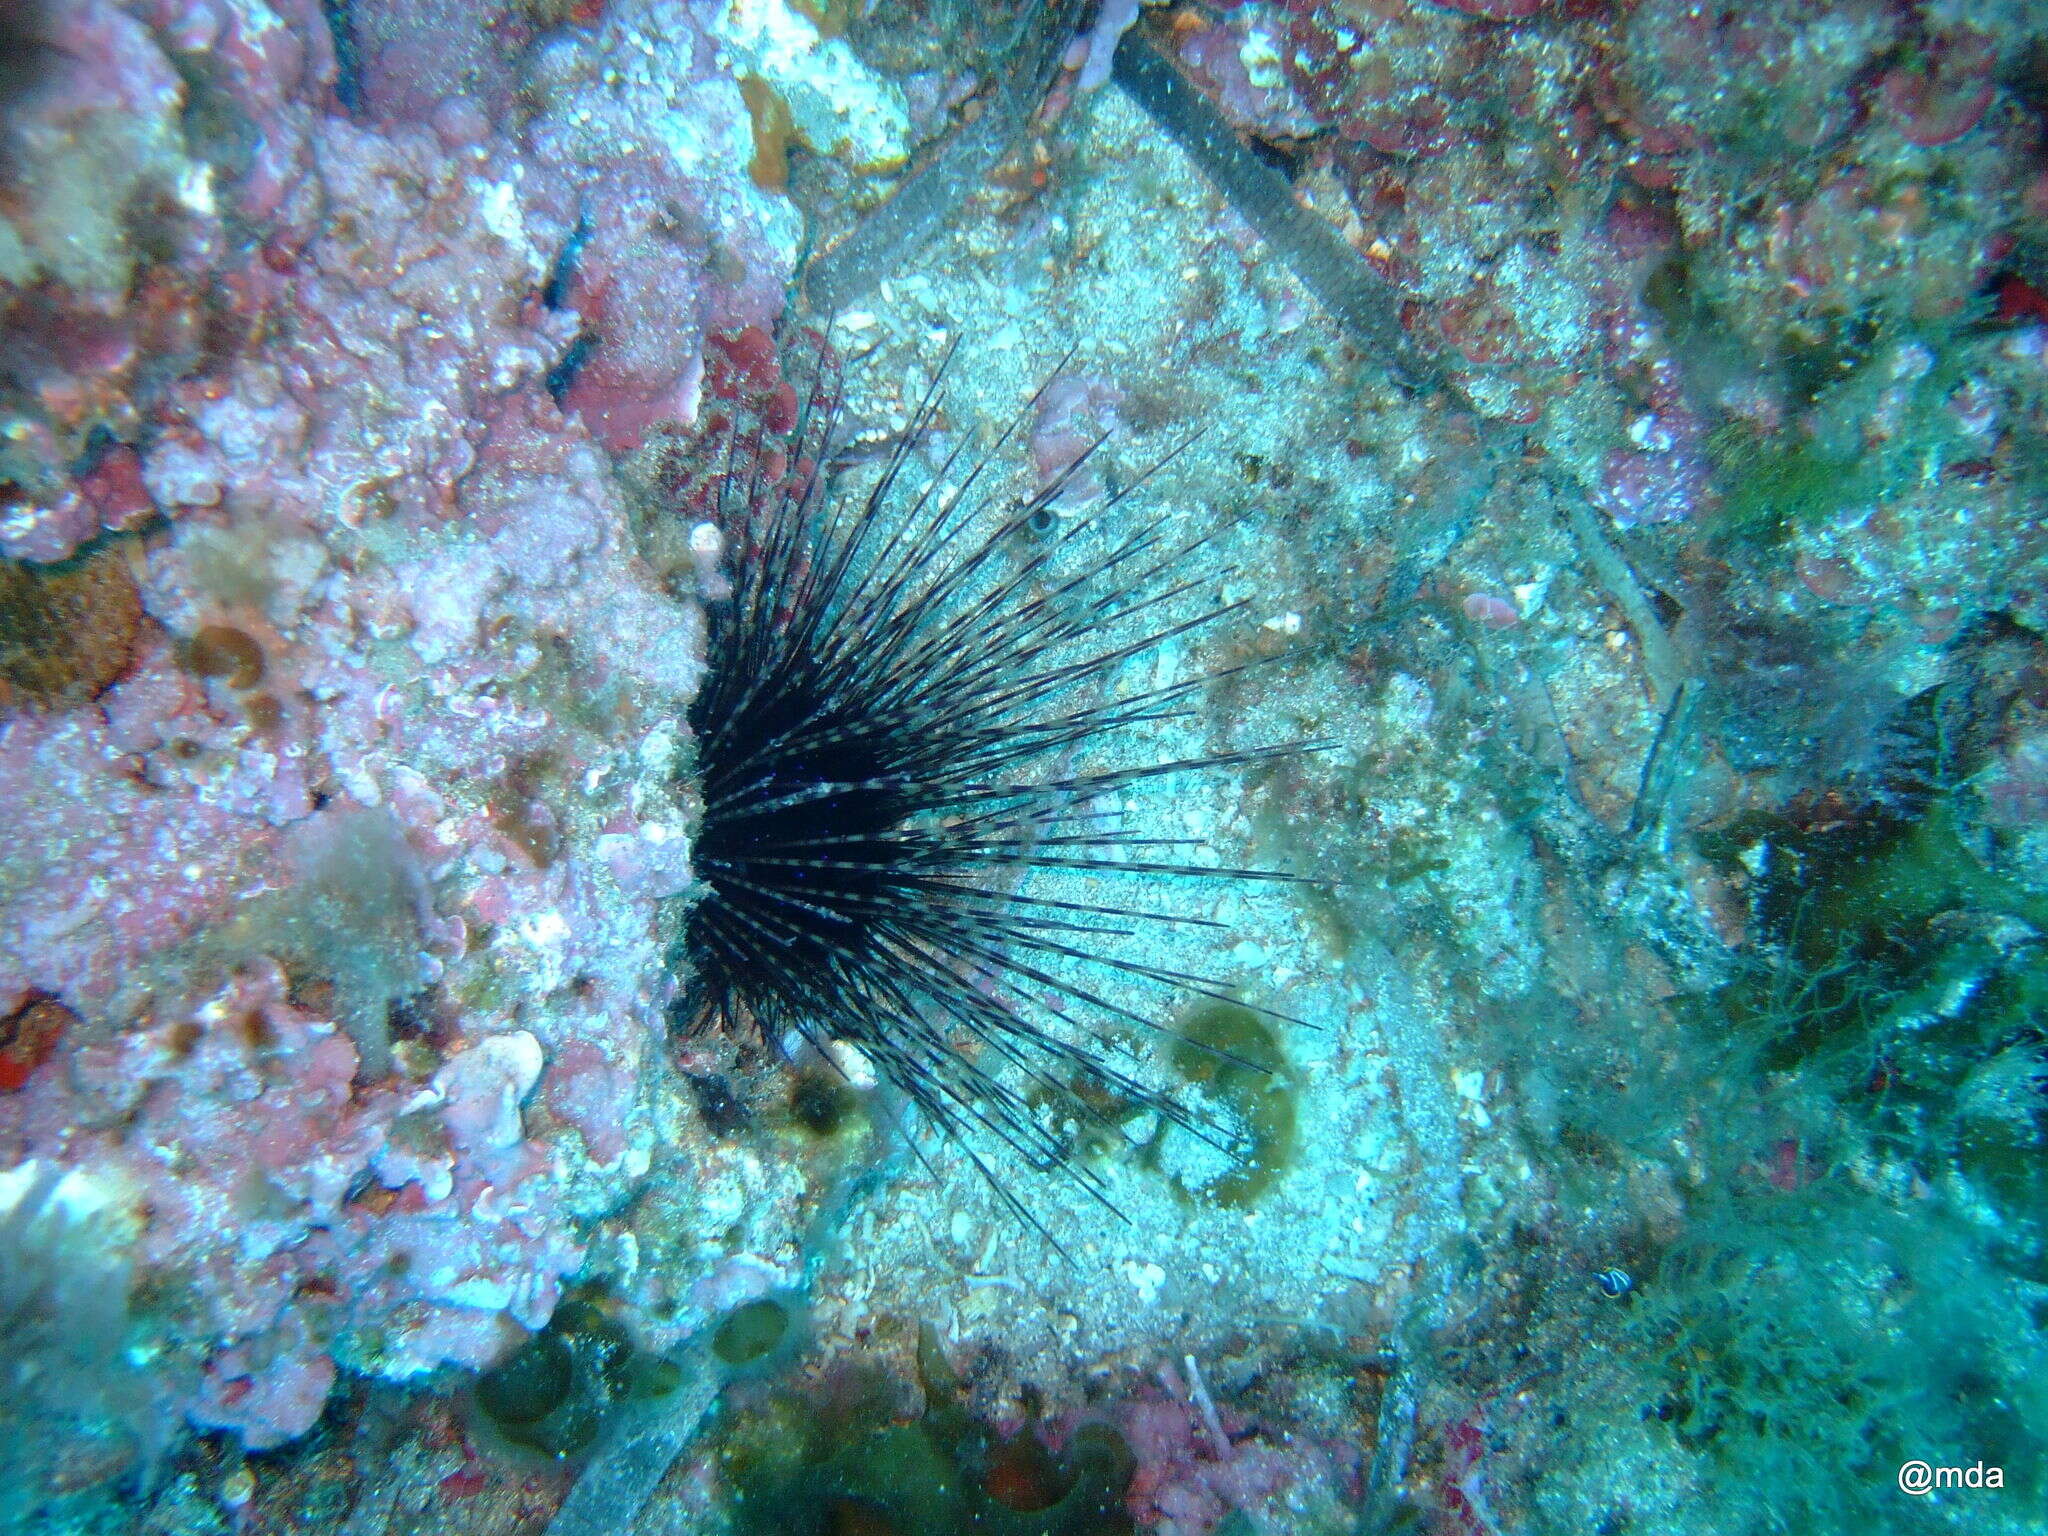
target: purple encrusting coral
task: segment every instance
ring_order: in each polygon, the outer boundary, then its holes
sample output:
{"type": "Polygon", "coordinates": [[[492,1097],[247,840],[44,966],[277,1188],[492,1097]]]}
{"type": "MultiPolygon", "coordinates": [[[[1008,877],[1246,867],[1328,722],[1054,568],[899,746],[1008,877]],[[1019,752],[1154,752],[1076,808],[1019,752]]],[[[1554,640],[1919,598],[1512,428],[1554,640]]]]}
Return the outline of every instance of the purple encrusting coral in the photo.
{"type": "Polygon", "coordinates": [[[691,9],[620,3],[514,66],[520,8],[355,4],[354,118],[341,109],[332,34],[316,0],[82,1],[50,8],[12,119],[0,261],[9,415],[0,545],[14,559],[57,562],[101,530],[154,529],[127,553],[145,617],[128,664],[89,710],[20,710],[0,723],[0,788],[9,827],[0,891],[0,1017],[55,999],[71,1023],[0,1109],[0,1163],[36,1162],[108,1183],[145,1212],[133,1254],[155,1290],[188,1298],[155,1369],[187,1418],[272,1446],[313,1424],[341,1363],[385,1377],[488,1362],[547,1316],[581,1254],[575,1218],[618,1197],[647,1156],[632,1116],[640,1061],[659,1037],[663,967],[656,908],[690,878],[669,760],[702,647],[695,618],[641,566],[604,456],[695,410],[704,332],[772,319],[788,274],[790,222],[745,177],[746,109],[691,9]],[[541,293],[579,222],[590,231],[552,308],[541,293]],[[582,331],[603,337],[573,380],[555,372],[582,331]]]}

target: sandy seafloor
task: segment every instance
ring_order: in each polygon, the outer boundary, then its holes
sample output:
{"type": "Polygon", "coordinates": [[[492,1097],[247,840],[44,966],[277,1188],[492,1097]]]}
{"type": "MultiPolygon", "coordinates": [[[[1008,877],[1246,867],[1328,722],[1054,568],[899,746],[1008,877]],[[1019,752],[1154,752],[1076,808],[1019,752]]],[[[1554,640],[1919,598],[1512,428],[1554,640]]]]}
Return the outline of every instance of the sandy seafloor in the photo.
{"type": "MultiPolygon", "coordinates": [[[[950,339],[966,338],[946,388],[949,416],[1001,425],[1057,366],[1157,400],[1165,422],[1109,444],[1104,467],[1127,481],[1199,427],[1200,437],[1144,488],[1096,517],[1106,543],[1142,519],[1219,535],[1196,559],[1204,597],[1250,604],[1242,614],[1127,669],[1136,688],[1287,649],[1300,658],[1209,695],[1198,728],[1125,732],[1100,748],[1104,766],[1286,739],[1324,744],[1278,773],[1178,777],[1126,792],[1127,823],[1135,833],[1201,837],[1224,864],[1277,868],[1334,882],[1311,894],[1217,881],[1159,901],[1229,926],[1145,938],[1145,958],[1216,978],[1237,994],[1303,1021],[1277,1025],[1300,1131],[1283,1173],[1250,1209],[1202,1208],[1157,1171],[1112,1170],[1119,1221],[1053,1177],[1018,1192],[1077,1262],[1067,1266],[1016,1222],[962,1160],[940,1156],[940,1181],[899,1153],[888,1178],[849,1209],[843,1248],[817,1275],[813,1314],[824,1337],[851,1341],[883,1315],[930,1317],[950,1341],[999,1347],[1004,1379],[1050,1389],[1054,1403],[1085,1401],[1092,1385],[1196,1356],[1253,1372],[1261,1354],[1438,1326],[1480,1281],[1484,1243],[1539,1209],[1572,1232],[1567,1286],[1598,1296],[1594,1275],[1616,1254],[1612,1212],[1562,1201],[1529,1153],[1505,1074],[1461,1035],[1459,993],[1513,999],[1546,964],[1539,856],[1486,790],[1482,757],[1448,753],[1431,684],[1397,662],[1367,691],[1336,653],[1401,622],[1331,586],[1413,560],[1433,562],[1459,537],[1452,512],[1419,507],[1394,474],[1345,451],[1361,416],[1414,414],[1372,359],[1349,348],[1179,151],[1114,89],[1085,101],[1077,183],[1054,199],[1023,246],[1005,219],[971,219],[934,245],[914,273],[887,282],[833,333],[864,359],[849,377],[853,418],[899,422],[950,339]],[[1374,855],[1413,838],[1441,851],[1425,916],[1389,894],[1374,855]],[[1348,820],[1346,786],[1368,779],[1372,832],[1348,820]],[[1392,936],[1418,920],[1436,931],[1433,958],[1392,936]],[[1249,461],[1291,470],[1285,492],[1245,467],[1249,461]]],[[[1543,630],[1590,653],[1577,687],[1626,690],[1636,665],[1627,634],[1588,595],[1538,607],[1543,630]]],[[[1521,526],[1498,580],[1544,588],[1569,549],[1551,527],[1528,545],[1521,526]]],[[[1673,1476],[1629,1423],[1602,1425],[1602,1456],[1647,1461],[1629,1475],[1651,1485],[1673,1476]]],[[[1507,702],[1462,700],[1473,736],[1516,729],[1507,702]]],[[[1115,900],[1122,883],[1036,879],[1027,889],[1115,900]]],[[[1341,1445],[1350,1406],[1326,1401],[1322,1426],[1341,1445]]],[[[1165,1022],[1197,999],[1163,1005],[1165,1022]]],[[[1655,719],[1629,721],[1645,742],[1655,719]]]]}
{"type": "MultiPolygon", "coordinates": [[[[1368,963],[1357,974],[1289,892],[1217,881],[1147,902],[1225,921],[1227,930],[1147,936],[1146,959],[1218,977],[1250,999],[1304,1019],[1313,1030],[1282,1028],[1305,1135],[1299,1161],[1252,1213],[1187,1211],[1157,1177],[1125,1177],[1114,1188],[1129,1222],[1110,1221],[1054,1181],[1027,1196],[1080,1262],[1066,1271],[968,1175],[935,1186],[908,1167],[855,1213],[843,1268],[821,1277],[821,1313],[912,1310],[915,1299],[946,1296],[949,1329],[999,1338],[1025,1362],[1156,1348],[1163,1329],[1198,1351],[1251,1315],[1310,1322],[1353,1286],[1390,1287],[1390,1301],[1449,1213],[1450,1180],[1427,1171],[1459,1160],[1449,1078],[1438,1073],[1402,1116],[1389,1111],[1389,1078],[1430,1033],[1427,1007],[1368,963]]],[[[1069,370],[1159,388],[1171,375],[1150,363],[1188,348],[1185,290],[1220,217],[1214,195],[1117,95],[1107,93],[1086,104],[1103,163],[1058,211],[1056,240],[1095,252],[1080,274],[1015,257],[1007,282],[990,281],[972,229],[937,246],[921,273],[878,292],[851,334],[870,355],[855,374],[854,409],[890,410],[899,378],[913,390],[927,377],[937,342],[965,326],[966,350],[948,390],[949,412],[999,420],[1075,347],[1069,370]],[[1134,229],[1125,211],[1138,203],[1173,210],[1134,229]]],[[[1211,600],[1251,602],[1241,614],[1128,667],[1129,686],[1158,686],[1280,640],[1282,626],[1309,603],[1287,578],[1274,509],[1254,492],[1221,509],[1205,494],[1245,453],[1290,463],[1331,486],[1321,515],[1361,531],[1387,528],[1388,489],[1343,467],[1331,425],[1299,402],[1327,394],[1331,370],[1309,358],[1312,330],[1258,341],[1260,394],[1226,415],[1156,480],[1097,516],[1106,544],[1139,519],[1161,518],[1182,540],[1214,526],[1222,535],[1187,562],[1211,600]]],[[[1305,666],[1284,684],[1262,676],[1211,702],[1199,729],[1128,731],[1096,751],[1103,764],[1189,757],[1217,747],[1329,737],[1328,750],[1289,770],[1311,778],[1356,763],[1371,735],[1305,666]]],[[[1223,863],[1313,873],[1284,798],[1219,770],[1127,790],[1125,822],[1134,832],[1203,839],[1223,863]]],[[[1224,277],[1211,324],[1256,336],[1266,329],[1267,295],[1224,277]]],[[[1174,444],[1179,420],[1106,453],[1104,469],[1129,479],[1174,444]]],[[[1181,391],[1230,388],[1225,367],[1173,382],[1181,391]]],[[[1121,887],[1096,881],[1098,898],[1121,887]]]]}

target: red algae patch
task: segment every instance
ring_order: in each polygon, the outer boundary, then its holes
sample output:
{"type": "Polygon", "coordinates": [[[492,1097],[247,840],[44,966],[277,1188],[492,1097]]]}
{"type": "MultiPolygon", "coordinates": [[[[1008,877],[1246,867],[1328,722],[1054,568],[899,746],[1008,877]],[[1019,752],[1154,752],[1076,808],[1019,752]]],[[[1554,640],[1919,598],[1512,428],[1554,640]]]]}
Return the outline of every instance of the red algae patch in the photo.
{"type": "Polygon", "coordinates": [[[72,1011],[50,997],[35,997],[0,1022],[0,1092],[15,1092],[25,1085],[31,1075],[50,1055],[61,1036],[77,1021],[72,1011]]]}

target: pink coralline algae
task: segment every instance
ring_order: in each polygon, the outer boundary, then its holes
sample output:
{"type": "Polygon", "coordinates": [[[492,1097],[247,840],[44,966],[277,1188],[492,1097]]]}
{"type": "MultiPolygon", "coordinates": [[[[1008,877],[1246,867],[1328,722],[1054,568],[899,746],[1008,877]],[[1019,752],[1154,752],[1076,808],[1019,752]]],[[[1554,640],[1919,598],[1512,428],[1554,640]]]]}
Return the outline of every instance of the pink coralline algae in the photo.
{"type": "Polygon", "coordinates": [[[48,8],[39,47],[21,67],[27,76],[0,136],[0,373],[0,556],[57,560],[101,527],[131,527],[151,509],[131,494],[101,500],[73,479],[72,466],[95,458],[94,429],[132,436],[164,365],[183,367],[204,343],[201,308],[207,266],[222,251],[223,233],[210,199],[210,167],[188,154],[178,121],[185,88],[171,62],[142,23],[107,0],[48,8]]]}
{"type": "Polygon", "coordinates": [[[1176,34],[1177,53],[1183,69],[1213,96],[1232,122],[1275,137],[1312,132],[1315,122],[1288,88],[1285,78],[1269,67],[1262,67],[1256,82],[1246,61],[1248,53],[1256,64],[1266,65],[1271,46],[1260,47],[1244,23],[1235,27],[1225,22],[1199,20],[1191,13],[1176,34]]]}
{"type": "Polygon", "coordinates": [[[1296,186],[1404,296],[1403,325],[1478,411],[1530,434],[1621,525],[1700,521],[1716,509],[1707,449],[1723,415],[1753,426],[1807,381],[1787,360],[1853,354],[1859,327],[1899,336],[1961,325],[2031,213],[2040,124],[1999,86],[2030,47],[2027,27],[1975,30],[1939,7],[1800,3],[1729,9],[1658,0],[1629,5],[1480,0],[1362,6],[1302,1],[1235,9],[1183,37],[1180,52],[1226,112],[1252,134],[1292,138],[1234,76],[1254,62],[1321,131],[1300,155],[1296,186]]]}
{"type": "Polygon", "coordinates": [[[1951,143],[1979,125],[1997,94],[1992,78],[1997,62],[1997,50],[1987,37],[1966,26],[1932,37],[1917,60],[1896,66],[1884,76],[1880,86],[1885,104],[1905,141],[1917,146],[1932,147],[1951,143]]]}
{"type": "Polygon", "coordinates": [[[646,564],[609,458],[696,414],[706,338],[776,317],[794,248],[794,214],[749,181],[747,109],[691,6],[621,0],[542,37],[530,7],[442,0],[423,29],[413,6],[353,4],[361,63],[343,75],[319,0],[88,0],[55,8],[45,77],[14,98],[0,155],[0,554],[49,563],[111,530],[142,609],[117,673],[81,696],[0,713],[0,784],[10,828],[0,860],[0,1019],[59,1010],[0,1085],[0,1167],[32,1162],[127,1190],[134,1213],[135,1323],[158,1341],[150,1371],[188,1420],[274,1446],[317,1420],[339,1367],[393,1378],[488,1362],[549,1315],[592,1222],[620,1205],[646,1170],[651,1134],[635,1098],[668,1003],[663,908],[691,879],[674,760],[702,659],[700,617],[646,564]],[[93,206],[148,209],[147,227],[94,216],[93,206]]]}
{"type": "Polygon", "coordinates": [[[1207,1394],[1170,1365],[1157,1372],[1164,1393],[1148,1390],[1115,1407],[1112,1417],[1137,1462],[1124,1503],[1141,1528],[1168,1536],[1210,1536],[1235,1512],[1261,1530],[1279,1509],[1299,1515],[1322,1504],[1336,1505],[1346,1482],[1358,1474],[1354,1448],[1324,1445],[1292,1435],[1269,1439],[1250,1433],[1236,1416],[1206,1400],[1207,1394]]]}
{"type": "Polygon", "coordinates": [[[2032,727],[2019,736],[1987,773],[1979,786],[1991,820],[1998,825],[2015,828],[2048,826],[2048,725],[2037,718],[2027,723],[2032,727]]]}
{"type": "Polygon", "coordinates": [[[559,1213],[526,1185],[547,1180],[548,1154],[522,1134],[518,1101],[539,1074],[539,1045],[521,1031],[489,1037],[452,1059],[423,1087],[356,1085],[357,1051],[338,1026],[288,1002],[282,970],[254,963],[198,1004],[73,1051],[63,1073],[48,1073],[9,1106],[7,1133],[32,1157],[122,1189],[143,1218],[134,1256],[144,1272],[181,1281],[181,1312],[163,1345],[168,1365],[190,1373],[184,1411],[197,1423],[238,1429],[250,1445],[271,1445],[311,1427],[335,1376],[334,1339],[363,1367],[402,1376],[446,1362],[485,1364],[514,1336],[510,1325],[541,1326],[580,1255],[559,1213]]]}
{"type": "Polygon", "coordinates": [[[1461,603],[1461,609],[1467,619],[1488,629],[1504,629],[1516,626],[1520,621],[1519,613],[1511,603],[1495,594],[1475,591],[1465,596],[1461,603]]]}
{"type": "Polygon", "coordinates": [[[1105,0],[1100,6],[1093,26],[1078,46],[1084,49],[1075,88],[1084,92],[1098,89],[1109,81],[1116,47],[1122,35],[1138,19],[1139,0],[1105,0]]]}
{"type": "Polygon", "coordinates": [[[1050,485],[1072,472],[1059,498],[1061,505],[1078,506],[1102,494],[1103,485],[1092,469],[1082,462],[1096,444],[1117,426],[1116,407],[1122,402],[1119,390],[1102,379],[1065,376],[1050,381],[1039,396],[1029,447],[1040,485],[1050,485]]]}

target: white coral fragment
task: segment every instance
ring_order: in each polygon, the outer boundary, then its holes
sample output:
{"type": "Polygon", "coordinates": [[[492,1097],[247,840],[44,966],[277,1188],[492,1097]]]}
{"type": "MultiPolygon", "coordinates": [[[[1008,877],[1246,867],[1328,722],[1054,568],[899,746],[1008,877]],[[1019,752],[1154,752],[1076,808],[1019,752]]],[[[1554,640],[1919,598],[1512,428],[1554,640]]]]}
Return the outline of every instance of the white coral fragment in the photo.
{"type": "Polygon", "coordinates": [[[719,13],[716,30],[740,74],[758,78],[783,100],[799,138],[813,151],[845,159],[858,171],[881,171],[900,166],[908,157],[910,115],[901,89],[869,70],[842,38],[825,39],[814,23],[783,0],[730,0],[719,13]]]}
{"type": "Polygon", "coordinates": [[[537,1082],[544,1063],[542,1049],[533,1035],[521,1029],[487,1037],[449,1060],[436,1074],[432,1086],[445,1100],[444,1118],[458,1147],[502,1149],[517,1145],[524,1137],[520,1106],[537,1082]]]}

